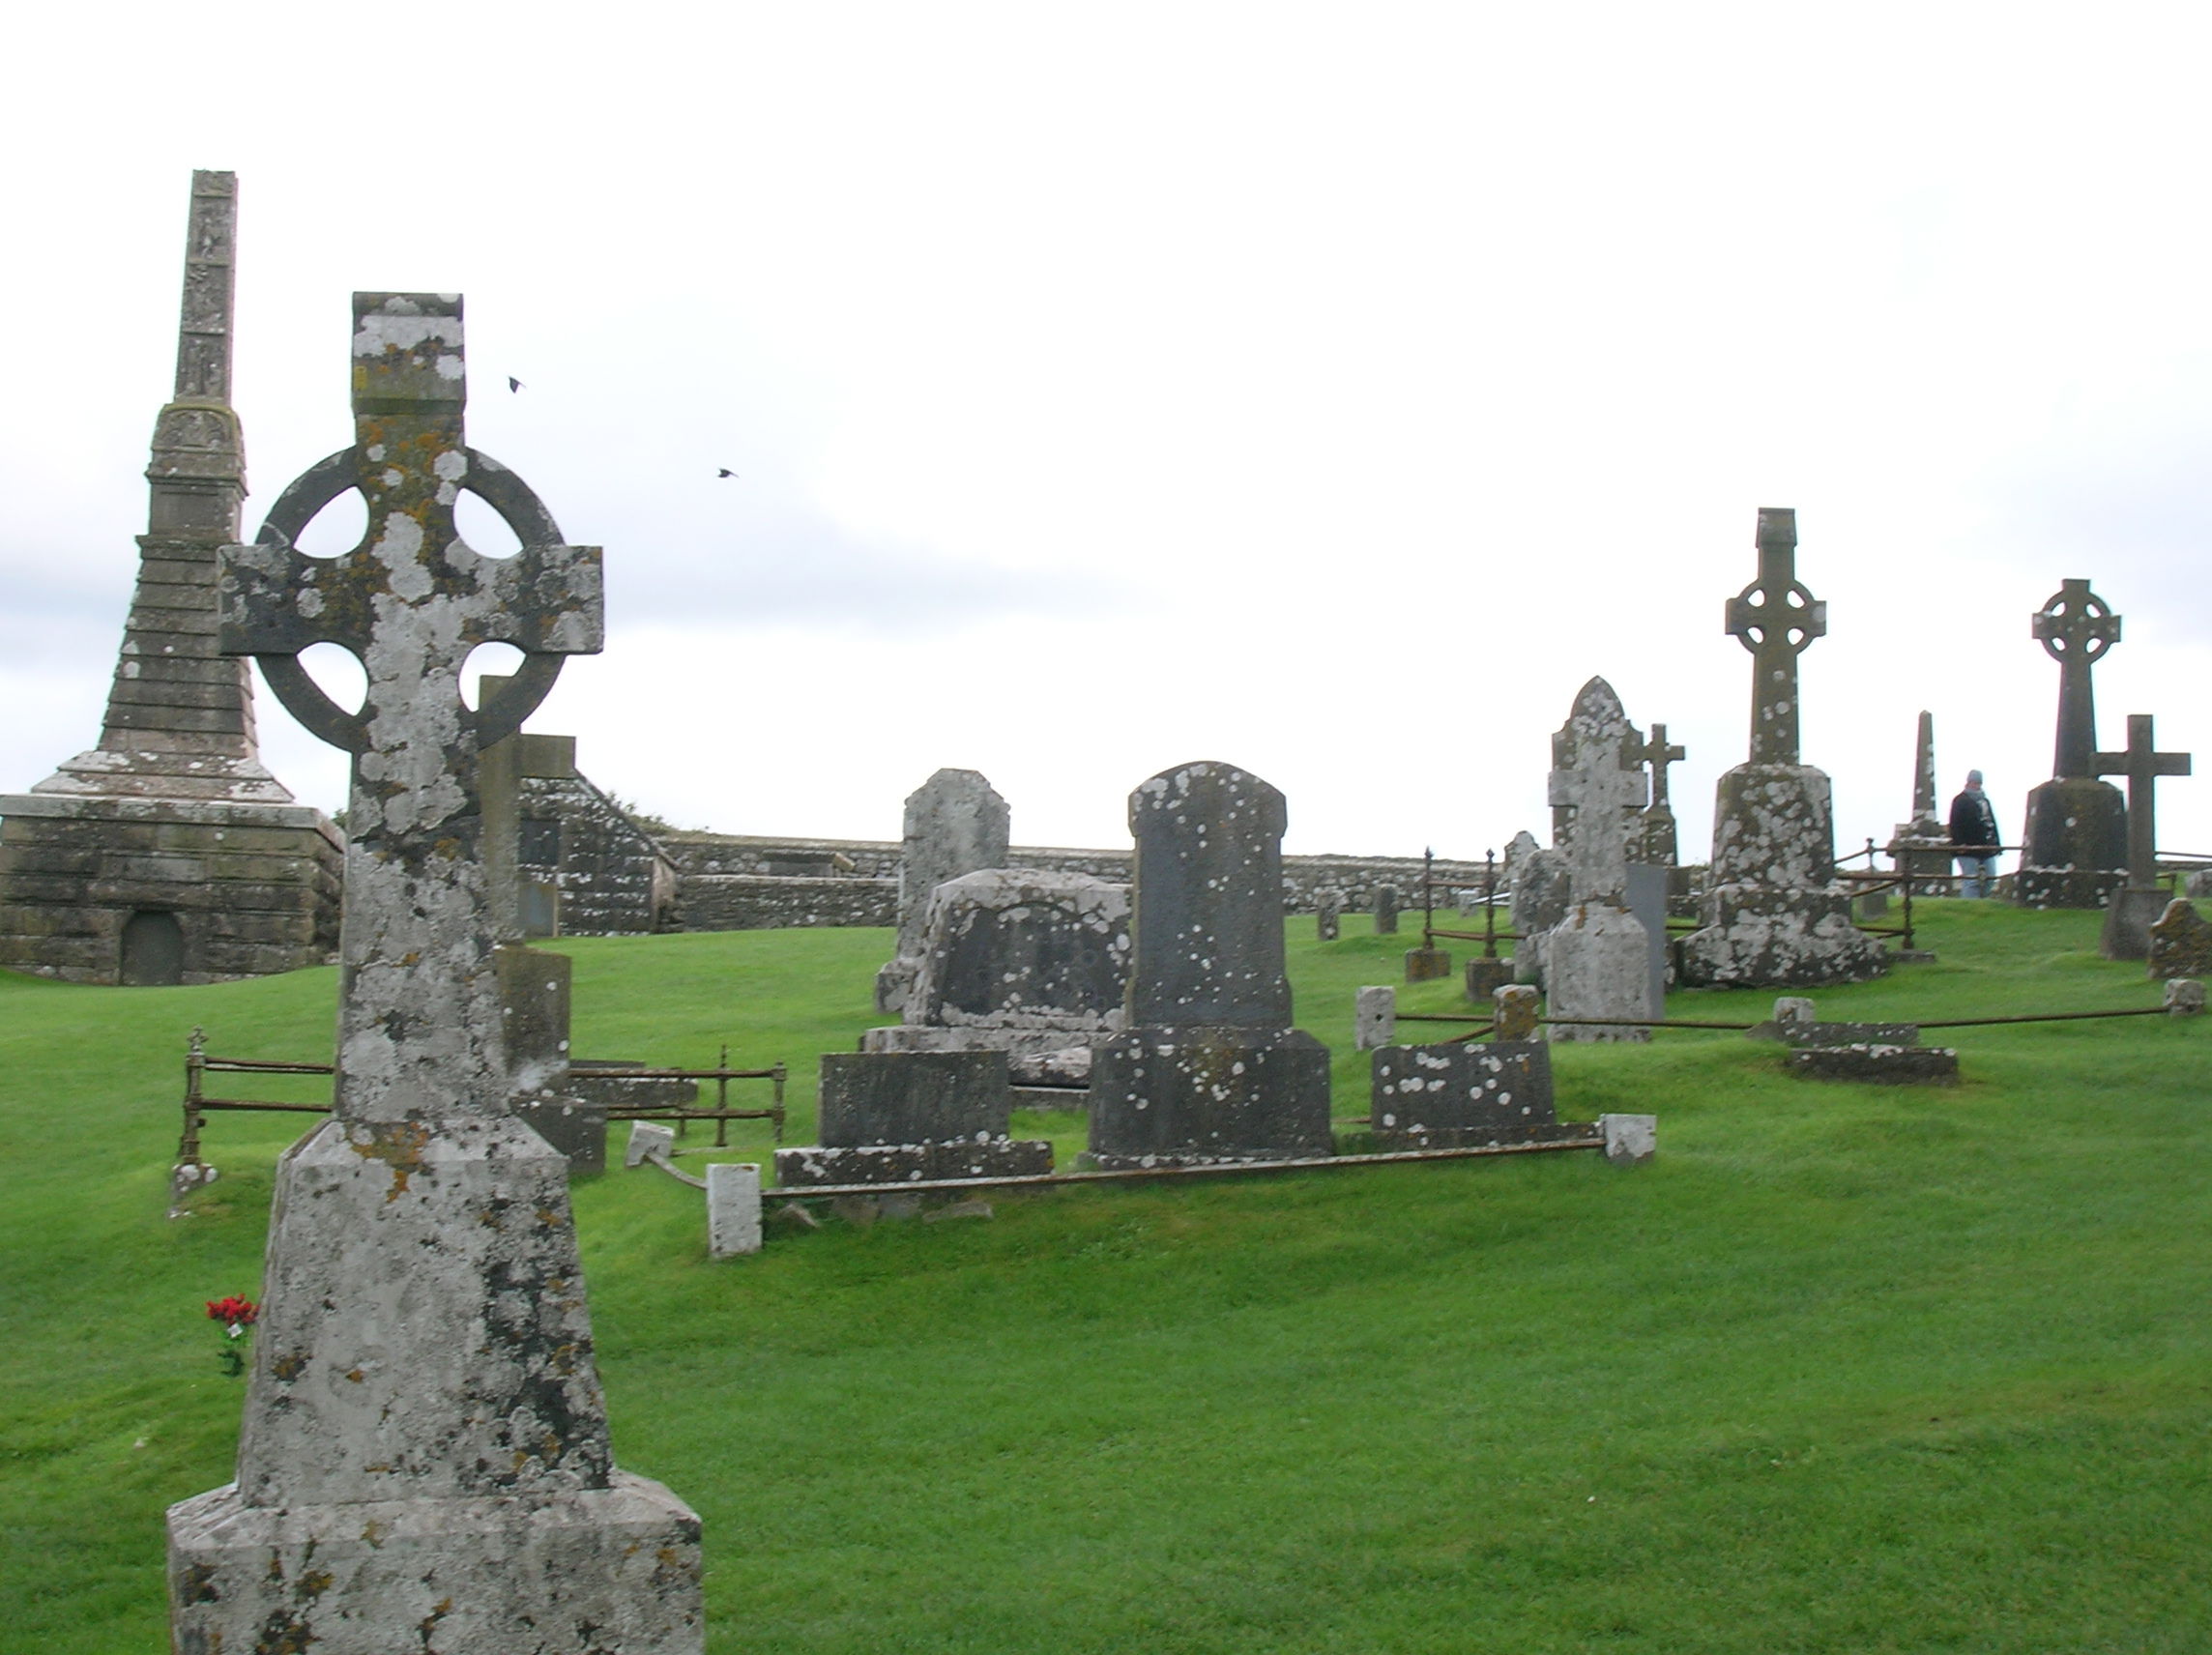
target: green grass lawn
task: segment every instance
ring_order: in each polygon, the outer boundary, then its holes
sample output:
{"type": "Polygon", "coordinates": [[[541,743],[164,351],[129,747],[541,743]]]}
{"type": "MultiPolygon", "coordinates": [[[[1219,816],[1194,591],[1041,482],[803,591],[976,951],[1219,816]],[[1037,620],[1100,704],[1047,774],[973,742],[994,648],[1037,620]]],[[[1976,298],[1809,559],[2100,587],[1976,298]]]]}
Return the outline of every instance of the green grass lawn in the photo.
{"type": "MultiPolygon", "coordinates": [[[[620,1461],[666,1482],[705,1517],[711,1651],[2201,1651],[2212,1646],[2212,1025],[2150,1018],[1957,1031],[1965,1084],[1944,1090],[1791,1081],[1772,1047],[1720,1032],[1666,1031],[1650,1046],[1557,1049],[1560,1115],[1656,1112],[1661,1158],[1629,1172],[1586,1153],[996,1197],[996,1220],[778,1234],[757,1259],[709,1263],[699,1194],[649,1170],[582,1183],[575,1199],[620,1461]]],[[[228,1479],[243,1390],[220,1377],[201,1300],[256,1290],[273,1159],[304,1118],[218,1117],[206,1151],[224,1174],[189,1220],[162,1218],[186,1031],[200,1022],[220,1055],[328,1060],[335,973],[196,989],[83,990],[0,973],[0,1272],[11,1313],[0,1398],[0,1650],[79,1655],[163,1649],[162,1508],[228,1479]]],[[[815,1054],[852,1047],[889,932],[802,931],[571,941],[579,1056],[792,1065],[793,1142],[810,1141],[815,1054]]],[[[1917,908],[1940,961],[1816,997],[1822,1017],[1884,1019],[2156,1004],[2157,986],[2094,953],[2098,917],[1935,901],[1917,908]]],[[[1366,1114],[1365,1057],[1350,1049],[1353,990],[1395,979],[1412,934],[1315,943],[1310,918],[1289,925],[1300,1023],[1335,1048],[1339,1121],[1366,1114]]],[[[1760,1017],[1770,994],[1676,995],[1677,1016],[1760,1017]]],[[[1405,1009],[1456,1009],[1454,982],[1401,991],[1405,1009]]],[[[1074,1150],[1078,1117],[1024,1118],[1074,1150]]],[[[749,1131],[729,1154],[763,1159],[766,1132],[749,1131]]]]}

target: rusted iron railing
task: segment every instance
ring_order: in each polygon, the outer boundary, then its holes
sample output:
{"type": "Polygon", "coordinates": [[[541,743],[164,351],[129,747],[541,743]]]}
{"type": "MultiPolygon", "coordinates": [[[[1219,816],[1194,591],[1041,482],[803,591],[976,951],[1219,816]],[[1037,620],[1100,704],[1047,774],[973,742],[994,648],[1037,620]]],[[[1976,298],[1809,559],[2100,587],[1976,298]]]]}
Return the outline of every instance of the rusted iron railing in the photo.
{"type": "Polygon", "coordinates": [[[1483,893],[1484,930],[1479,932],[1441,928],[1434,925],[1433,855],[1432,849],[1424,855],[1424,949],[1434,950],[1436,938],[1482,943],[1484,959],[1497,959],[1497,944],[1500,941],[1519,941],[1520,934],[1510,929],[1499,931],[1496,925],[1497,875],[1495,850],[1486,851],[1483,893]]]}

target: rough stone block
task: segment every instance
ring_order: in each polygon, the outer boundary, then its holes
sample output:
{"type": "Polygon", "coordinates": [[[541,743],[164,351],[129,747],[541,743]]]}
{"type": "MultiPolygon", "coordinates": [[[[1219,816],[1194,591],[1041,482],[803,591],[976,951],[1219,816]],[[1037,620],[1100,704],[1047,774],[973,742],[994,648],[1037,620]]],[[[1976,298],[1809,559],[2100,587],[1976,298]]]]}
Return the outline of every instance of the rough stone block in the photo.
{"type": "Polygon", "coordinates": [[[675,1135],[673,1128],[643,1120],[631,1122],[624,1159],[625,1168],[635,1169],[650,1159],[669,1154],[673,1150],[675,1135]]]}
{"type": "Polygon", "coordinates": [[[761,1167],[752,1163],[713,1163],[706,1170],[706,1195],[710,1258],[722,1259],[759,1252],[762,1245],[761,1167]]]}
{"type": "Polygon", "coordinates": [[[1091,1161],[1106,1168],[1327,1155],[1334,1148],[1329,1129],[1329,1051],[1304,1031],[1208,1027],[1157,1027],[1128,1031],[1098,1049],[1094,1057],[1089,1144],[1091,1161]]]}
{"type": "Polygon", "coordinates": [[[1805,1077],[1831,1080],[1850,1080],[1888,1084],[1956,1085],[1960,1068],[1955,1049],[1890,1045],[1859,1044],[1844,1046],[1793,1049],[1785,1054],[1786,1066],[1790,1073],[1805,1077]]]}
{"type": "Polygon", "coordinates": [[[399,1650],[466,1650],[471,1655],[540,1655],[547,1651],[623,1650],[630,1655],[696,1655],[703,1649],[699,1518],[657,1482],[617,1470],[606,1488],[527,1496],[373,1500],[315,1505],[247,1506],[232,1483],[169,1509],[168,1579],[174,1649],[190,1652],[308,1650],[318,1655],[393,1655],[399,1650]]]}
{"type": "Polygon", "coordinates": [[[1394,1148],[1452,1147],[1505,1140],[1498,1134],[1557,1125],[1548,1045],[1540,1040],[1503,1043],[1456,1043],[1429,1046],[1384,1046],[1371,1057],[1371,1131],[1384,1146],[1394,1148]]]}
{"type": "Polygon", "coordinates": [[[1649,1040],[1648,1027],[1625,1027],[1610,1022],[1578,1024],[1563,1020],[1579,1016],[1605,1019],[1648,1017],[1656,1022],[1664,1007],[1652,1005],[1649,936],[1642,922],[1624,909],[1594,902],[1577,905],[1544,940],[1551,1039],[1560,1041],[1612,1042],[1649,1040]]]}
{"type": "Polygon", "coordinates": [[[1656,1147],[1656,1118],[1653,1114],[1609,1114],[1600,1115],[1598,1123],[1604,1135],[1605,1153],[1609,1162],[1617,1166],[1644,1164],[1654,1158],[1656,1147]]]}
{"type": "Polygon", "coordinates": [[[1440,948],[1424,947],[1409,950],[1405,956],[1406,980],[1410,983],[1442,979],[1451,975],[1452,960],[1449,951],[1440,948]]]}
{"type": "Polygon", "coordinates": [[[1006,1135],[1012,1104],[1007,1055],[1000,1050],[825,1054],[821,1062],[819,1092],[820,1136],[826,1146],[904,1145],[1006,1135]]]}
{"type": "Polygon", "coordinates": [[[1878,940],[1858,931],[1849,919],[1849,898],[1840,890],[1737,886],[1721,886],[1708,890],[1702,905],[1703,927],[1682,940],[1679,956],[1685,980],[1697,985],[1722,987],[1804,986],[1870,979],[1885,972],[1888,958],[1878,940]]]}
{"type": "Polygon", "coordinates": [[[992,868],[946,881],[930,892],[921,957],[903,1017],[908,1024],[949,1027],[1037,1028],[1108,1031],[1121,1028],[1131,953],[1129,888],[1075,873],[992,868]]]}
{"type": "Polygon", "coordinates": [[[2166,981],[2164,1002],[2170,1016],[2193,1016],[2202,1012],[2205,1005],[2205,991],[2203,983],[2195,979],[2175,978],[2166,981]]]}
{"type": "Polygon", "coordinates": [[[1528,1041],[1540,1038],[1541,998],[1535,989],[1524,984],[1511,984],[1494,991],[1494,1044],[1528,1041]]]}
{"type": "Polygon", "coordinates": [[[1018,1140],[1000,1135],[954,1142],[857,1146],[813,1146],[776,1149],[774,1156],[777,1185],[782,1188],[868,1183],[896,1183],[960,1178],[1038,1176],[1053,1171],[1053,1147],[1049,1141],[1018,1140]]]}
{"type": "Polygon", "coordinates": [[[2212,973],[2212,923],[2208,923],[2186,898],[2171,901],[2150,931],[2147,974],[2154,979],[2201,978],[2212,973]]]}
{"type": "Polygon", "coordinates": [[[1465,997],[1470,1003],[1486,1006],[1492,1005],[1495,991],[1513,982],[1513,967],[1510,957],[1476,957],[1469,960],[1464,968],[1465,997]]]}
{"type": "Polygon", "coordinates": [[[1396,990],[1391,985],[1362,986],[1355,996],[1355,1050],[1370,1050],[1391,1044],[1395,1035],[1396,1012],[1396,990]]]}

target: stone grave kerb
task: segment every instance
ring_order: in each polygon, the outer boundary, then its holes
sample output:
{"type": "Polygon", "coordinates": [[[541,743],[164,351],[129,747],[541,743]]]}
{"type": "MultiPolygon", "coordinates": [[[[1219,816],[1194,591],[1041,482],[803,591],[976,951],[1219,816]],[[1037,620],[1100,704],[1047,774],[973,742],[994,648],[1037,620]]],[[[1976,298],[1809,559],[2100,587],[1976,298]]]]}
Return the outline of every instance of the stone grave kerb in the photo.
{"type": "Polygon", "coordinates": [[[2156,750],[2153,714],[2130,714],[2127,719],[2129,745],[2121,752],[2095,752],[2092,762],[2097,776],[2123,775],[2127,778],[2128,868],[2130,886],[2139,890],[2153,888],[2157,880],[2155,793],[2157,777],[2191,775],[2193,755],[2185,753],[2161,753],[2156,750]]]}
{"type": "Polygon", "coordinates": [[[1726,627],[1755,657],[1749,762],[1754,765],[1796,766],[1801,760],[1797,656],[1827,630],[1826,607],[1797,579],[1794,566],[1797,538],[1794,508],[1760,508],[1757,526],[1758,578],[1726,605],[1726,627]]]}
{"type": "Polygon", "coordinates": [[[1644,770],[1644,742],[1627,719],[1616,693],[1603,678],[1593,678],[1582,687],[1553,750],[1570,754],[1570,766],[1549,772],[1550,804],[1573,812],[1566,849],[1572,903],[1598,903],[1616,908],[1625,906],[1629,814],[1647,802],[1647,778],[1644,770]]]}
{"type": "Polygon", "coordinates": [[[2062,779],[2093,779],[2098,775],[2092,677],[2092,668],[2121,638],[2121,617],[2092,591],[2088,579],[2066,578],[2059,589],[2031,619],[2032,635],[2060,666],[2060,698],[2052,775],[2062,779]]]}
{"type": "Polygon", "coordinates": [[[255,657],[281,702],[310,732],[353,754],[335,1115],[340,1119],[393,1121],[439,1115],[502,1113],[507,1105],[481,841],[479,753],[515,732],[552,686],[566,654],[596,653],[603,643],[600,549],[565,544],[546,508],[515,474],[466,446],[462,305],[458,295],[355,294],[352,368],[356,443],[306,471],[278,497],[255,543],[226,548],[219,595],[220,649],[255,657]],[[297,537],[323,508],[352,489],[364,497],[368,526],[359,545],[334,560],[298,551],[297,537]],[[333,642],[356,655],[367,677],[364,705],[351,713],[333,703],[300,663],[301,651],[333,642]],[[456,531],[453,508],[464,491],[483,498],[515,533],[521,550],[497,559],[471,549],[456,531]],[[496,642],[520,648],[524,662],[480,709],[470,710],[461,694],[462,666],[478,645],[496,642]]]}

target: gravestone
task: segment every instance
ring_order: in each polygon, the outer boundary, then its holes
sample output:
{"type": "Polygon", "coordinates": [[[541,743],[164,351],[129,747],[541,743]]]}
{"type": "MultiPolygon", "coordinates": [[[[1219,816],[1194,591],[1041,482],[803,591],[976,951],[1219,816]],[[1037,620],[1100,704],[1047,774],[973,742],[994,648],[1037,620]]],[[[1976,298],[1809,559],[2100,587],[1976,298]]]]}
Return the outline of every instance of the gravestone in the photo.
{"type": "Polygon", "coordinates": [[[2164,983],[2164,1006],[2169,1018],[2199,1016],[2205,1009],[2206,998],[2202,980],[2186,978],[2168,978],[2164,983]]]}
{"type": "MultiPolygon", "coordinates": [[[[1512,963],[1516,979],[1527,984],[1539,984],[1542,980],[1542,944],[1544,937],[1567,915],[1572,886],[1564,848],[1536,846],[1532,836],[1524,830],[1508,850],[1507,870],[1511,928],[1517,938],[1512,963]]],[[[1556,816],[1563,819],[1568,813],[1564,806],[1555,806],[1556,816]]]]}
{"type": "Polygon", "coordinates": [[[1080,1087],[1087,1083],[1092,1043],[1121,1028],[1130,954],[1129,888],[1079,874],[998,867],[939,884],[932,893],[924,943],[910,987],[902,1025],[865,1031],[863,1052],[996,1050],[1007,1053],[1016,1085],[1080,1087]]]}
{"type": "Polygon", "coordinates": [[[2151,927],[2147,951],[2149,976],[2154,979],[2190,979],[2212,975],[2212,922],[2207,922],[2189,900],[2177,899],[2169,902],[2160,919],[2151,927]]]}
{"type": "Polygon", "coordinates": [[[2092,672],[2095,663],[2121,638],[2121,621],[2083,579],[2067,579],[2031,621],[2032,635],[2060,666],[2060,695],[2052,779],[2031,790],[2027,799],[2021,863],[2013,883],[2017,901],[2031,908],[2100,908],[2126,880],[2127,810],[2119,790],[2098,778],[2092,672]]]}
{"type": "Polygon", "coordinates": [[[903,820],[903,852],[899,876],[898,934],[892,960],[878,973],[875,1000],[879,1012],[903,1011],[926,944],[930,895],[939,884],[980,870],[1004,867],[1007,859],[1010,815],[1006,803],[978,771],[944,768],[906,799],[903,820]]]}
{"type": "Polygon", "coordinates": [[[1126,1031],[1095,1052],[1091,1091],[1090,1157],[1108,1168],[1329,1154],[1329,1053],[1314,1036],[1291,1027],[1292,998],[1285,968],[1280,842],[1288,820],[1282,794],[1260,778],[1225,764],[1202,762],[1173,768],[1141,784],[1129,798],[1129,822],[1135,839],[1134,958],[1126,1031]]]}
{"type": "Polygon", "coordinates": [[[1013,1140],[1008,1133],[1013,1101],[1007,1058],[1002,1050],[825,1054],[819,1076],[819,1145],[776,1149],[774,1161],[779,1187],[911,1181],[925,1179],[1042,1176],[1053,1171],[1053,1148],[1048,1140],[1013,1140]]]}
{"type": "Polygon", "coordinates": [[[1955,888],[1950,879],[1954,861],[1948,846],[1948,824],[1938,813],[1938,807],[1932,713],[1923,710],[1918,715],[1910,818],[1894,826],[1891,849],[1895,867],[1916,896],[1942,896],[1952,894],[1955,888]]]}
{"type": "Polygon", "coordinates": [[[567,544],[532,489],[465,441],[462,305],[455,295],[356,294],[352,349],[356,444],[310,468],[278,498],[256,544],[223,549],[219,647],[257,658],[267,681],[304,726],[353,754],[334,1112],[282,1158],[267,1244],[264,1299],[233,1483],[168,1511],[171,1632],[177,1649],[379,1651],[436,1646],[492,1655],[594,1647],[695,1654],[702,1646],[699,1520],[662,1487],[614,1466],[562,1157],[513,1116],[480,842],[479,753],[514,731],[551,686],[567,654],[597,652],[602,639],[599,551],[567,544]],[[337,560],[304,558],[293,542],[321,507],[355,489],[366,500],[368,528],[362,545],[337,560]],[[325,640],[350,648],[366,669],[365,702],[350,714],[321,694],[298,655],[325,640]],[[458,679],[468,653],[486,641],[515,645],[524,662],[508,689],[471,712],[458,679]],[[485,559],[458,537],[452,508],[464,489],[495,508],[522,545],[509,559],[485,559]]]}
{"type": "Polygon", "coordinates": [[[1672,764],[1686,759],[1686,747],[1668,741],[1668,725],[1654,722],[1642,749],[1649,769],[1649,803],[1640,814],[1629,858],[1630,862],[1670,870],[1679,863],[1677,824],[1670,802],[1669,772],[1672,764]]]}
{"type": "Polygon", "coordinates": [[[2142,959],[2148,956],[2151,928],[2165,913],[2168,898],[2159,882],[2156,848],[2155,788],[2158,777],[2191,774],[2191,754],[2156,752],[2153,715],[2132,713],[2128,718],[2129,745],[2123,752],[2097,752],[2093,766],[2100,775],[2124,774],[2127,778],[2126,814],[2128,836],[2127,881],[2109,897],[2100,949],[2108,959],[2142,959]]]}
{"type": "Polygon", "coordinates": [[[1663,1001],[1653,1003],[1650,933],[1627,908],[1627,848],[1634,815],[1647,797],[1641,740],[1613,688],[1600,677],[1583,685],[1553,750],[1568,755],[1570,768],[1550,772],[1551,803],[1571,812],[1566,844],[1570,904],[1567,914],[1543,938],[1542,956],[1553,1040],[1590,1041],[1648,1040],[1648,1029],[1566,1021],[1578,1016],[1611,1020],[1663,1015],[1663,1001]]]}
{"type": "Polygon", "coordinates": [[[1377,934],[1395,934],[1399,928],[1399,918],[1402,896],[1397,887],[1384,883],[1377,886],[1374,899],[1374,927],[1377,934]]]}
{"type": "Polygon", "coordinates": [[[761,1170],[756,1163],[713,1163],[706,1169],[706,1198],[708,1213],[709,1256],[714,1260],[759,1253],[763,1241],[762,1219],[761,1170]]]}
{"type": "Polygon", "coordinates": [[[1332,887],[1317,893],[1317,937],[1320,942],[1334,942],[1340,939],[1343,902],[1342,892],[1332,887]]]}
{"type": "Polygon", "coordinates": [[[1787,508],[1761,508],[1758,520],[1759,577],[1727,606],[1726,627],[1754,656],[1749,760],[1721,776],[1716,792],[1713,852],[1697,929],[1679,944],[1680,975],[1690,985],[1735,987],[1809,985],[1867,979],[1887,969],[1881,944],[1852,925],[1849,896],[1835,884],[1830,782],[1824,771],[1800,763],[1798,654],[1826,630],[1825,609],[1795,577],[1795,512],[1787,508]]]}
{"type": "Polygon", "coordinates": [[[98,743],[24,794],[0,796],[0,966],[85,984],[196,985],[328,964],[337,947],[344,836],[321,811],[300,804],[261,763],[247,665],[217,649],[217,581],[219,548],[237,538],[246,484],[242,426],[229,401],[237,199],[233,173],[199,170],[192,180],[173,395],[158,416],[150,453],[148,532],[140,537],[135,587],[98,743]]]}
{"type": "Polygon", "coordinates": [[[1355,994],[1355,1013],[1354,1045],[1356,1050],[1370,1050],[1392,1043],[1395,1037],[1396,1016],[1396,989],[1390,985],[1361,986],[1355,994]]]}
{"type": "Polygon", "coordinates": [[[1540,1031],[1537,992],[1527,985],[1506,985],[1494,997],[1492,1039],[1486,1043],[1459,1042],[1431,1046],[1382,1045],[1370,1060],[1370,1130],[1384,1148],[1448,1148],[1546,1139],[1557,1130],[1550,1055],[1540,1031]]]}

